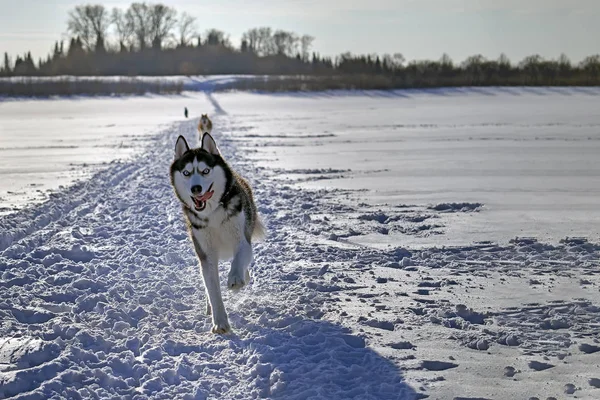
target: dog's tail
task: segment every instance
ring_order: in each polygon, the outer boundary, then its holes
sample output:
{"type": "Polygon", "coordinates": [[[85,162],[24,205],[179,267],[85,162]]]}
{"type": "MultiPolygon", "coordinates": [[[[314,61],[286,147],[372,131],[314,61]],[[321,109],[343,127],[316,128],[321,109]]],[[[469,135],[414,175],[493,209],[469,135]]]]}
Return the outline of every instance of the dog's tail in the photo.
{"type": "Polygon", "coordinates": [[[257,219],[254,225],[254,229],[251,237],[253,241],[261,241],[265,239],[266,237],[267,232],[266,228],[264,224],[260,218],[257,218],[257,219]]]}

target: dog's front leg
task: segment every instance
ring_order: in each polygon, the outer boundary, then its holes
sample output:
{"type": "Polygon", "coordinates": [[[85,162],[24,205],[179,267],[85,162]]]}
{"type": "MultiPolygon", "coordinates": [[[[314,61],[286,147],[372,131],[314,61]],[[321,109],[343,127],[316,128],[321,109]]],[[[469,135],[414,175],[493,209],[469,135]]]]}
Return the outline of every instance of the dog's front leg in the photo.
{"type": "Polygon", "coordinates": [[[227,333],[231,330],[221,294],[219,277],[218,272],[218,257],[207,253],[202,248],[194,236],[191,237],[198,257],[200,260],[202,273],[207,296],[207,302],[206,307],[207,315],[212,315],[213,326],[212,333],[227,333]]]}
{"type": "Polygon", "coordinates": [[[228,320],[228,318],[221,295],[219,278],[218,273],[218,260],[211,260],[209,256],[205,259],[201,260],[201,268],[207,295],[211,310],[212,310],[212,319],[213,323],[212,332],[222,334],[230,332],[231,329],[228,320]]]}

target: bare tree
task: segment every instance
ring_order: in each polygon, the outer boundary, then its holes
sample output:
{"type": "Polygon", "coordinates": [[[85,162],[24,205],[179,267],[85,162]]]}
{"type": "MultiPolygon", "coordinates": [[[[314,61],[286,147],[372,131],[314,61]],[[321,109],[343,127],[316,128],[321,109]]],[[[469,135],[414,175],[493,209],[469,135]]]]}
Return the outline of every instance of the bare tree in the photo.
{"type": "Polygon", "coordinates": [[[563,53],[559,56],[558,63],[562,68],[569,69],[571,68],[571,62],[569,58],[563,53]]]}
{"type": "Polygon", "coordinates": [[[541,75],[541,64],[545,61],[540,55],[536,54],[529,56],[525,57],[519,64],[520,69],[528,74],[530,79],[537,82],[541,75]]]}
{"type": "Polygon", "coordinates": [[[313,36],[307,35],[303,35],[300,39],[301,45],[301,49],[302,59],[306,62],[309,58],[310,49],[315,38],[313,36]]]}
{"type": "Polygon", "coordinates": [[[439,62],[441,65],[442,66],[448,68],[452,68],[453,66],[453,62],[450,56],[446,53],[444,53],[441,58],[439,62]]]}
{"type": "Polygon", "coordinates": [[[268,48],[270,43],[271,35],[271,29],[267,27],[263,27],[261,28],[252,28],[245,32],[242,36],[242,40],[246,40],[248,45],[248,49],[253,52],[259,55],[265,55],[269,54],[268,48]]]}
{"type": "Polygon", "coordinates": [[[95,49],[97,51],[103,51],[105,48],[105,41],[107,34],[108,29],[110,25],[110,19],[108,10],[102,5],[95,5],[88,8],[88,17],[91,21],[94,34],[96,38],[95,49]]]}
{"type": "Polygon", "coordinates": [[[593,55],[586,57],[582,62],[581,60],[580,66],[583,68],[585,68],[591,65],[595,65],[600,64],[600,54],[595,54],[597,55],[593,55]]]}
{"type": "Polygon", "coordinates": [[[135,27],[132,18],[128,18],[126,14],[121,10],[117,8],[112,9],[112,14],[111,18],[115,28],[118,38],[120,49],[122,51],[129,47],[133,46],[135,35],[134,36],[135,27]]]}
{"type": "Polygon", "coordinates": [[[471,85],[475,82],[479,82],[483,78],[484,70],[484,64],[486,63],[486,59],[480,54],[476,55],[470,56],[462,63],[462,67],[467,75],[471,80],[471,85]]]}
{"type": "Polygon", "coordinates": [[[505,53],[501,53],[498,59],[498,63],[501,67],[506,68],[510,68],[511,62],[510,64],[510,60],[508,57],[505,53]]]}
{"type": "Polygon", "coordinates": [[[299,54],[299,49],[300,39],[296,33],[292,32],[287,32],[287,41],[286,39],[287,54],[290,56],[294,56],[298,54],[299,54]]]}
{"type": "Polygon", "coordinates": [[[155,49],[161,49],[163,42],[171,33],[176,24],[176,11],[172,7],[166,6],[163,4],[154,4],[150,6],[150,32],[152,40],[152,47],[155,49]]]}
{"type": "Polygon", "coordinates": [[[397,68],[401,68],[403,66],[406,61],[406,60],[403,54],[399,53],[394,53],[393,58],[395,67],[397,68]]]}
{"type": "Polygon", "coordinates": [[[276,54],[292,56],[297,52],[299,39],[296,33],[279,30],[274,33],[272,38],[275,49],[276,54]]]}
{"type": "Polygon", "coordinates": [[[279,30],[274,33],[272,38],[273,42],[274,49],[276,54],[281,55],[285,54],[286,48],[286,43],[287,33],[283,31],[279,30]]]}
{"type": "Polygon", "coordinates": [[[69,11],[69,18],[67,24],[67,29],[70,34],[74,36],[78,36],[82,40],[86,47],[91,48],[93,36],[92,33],[91,25],[85,14],[84,6],[78,6],[73,10],[69,11]]]}
{"type": "Polygon", "coordinates": [[[260,55],[265,55],[274,54],[275,52],[272,37],[272,33],[271,28],[267,27],[262,27],[257,29],[257,35],[256,52],[260,55]]]}
{"type": "Polygon", "coordinates": [[[384,54],[382,57],[382,61],[385,66],[390,69],[393,70],[396,68],[395,62],[393,58],[390,54],[384,54]]]}
{"type": "Polygon", "coordinates": [[[257,53],[259,51],[258,50],[257,46],[259,37],[258,30],[257,28],[252,28],[245,32],[242,36],[242,41],[245,41],[247,45],[247,48],[249,51],[257,53]]]}
{"type": "Polygon", "coordinates": [[[150,40],[150,35],[151,31],[150,26],[150,7],[145,3],[132,3],[125,14],[125,18],[132,27],[134,35],[137,41],[138,46],[142,50],[146,48],[150,40]]]}
{"type": "Polygon", "coordinates": [[[206,31],[205,35],[206,39],[205,40],[205,44],[215,46],[219,45],[225,47],[231,48],[231,43],[229,37],[222,31],[215,29],[211,29],[206,31]]]}
{"type": "Polygon", "coordinates": [[[600,74],[600,53],[595,55],[589,56],[580,62],[579,66],[584,70],[590,74],[595,78],[600,74]]]}
{"type": "Polygon", "coordinates": [[[110,23],[110,19],[107,11],[103,5],[89,5],[77,6],[69,12],[68,27],[68,31],[74,36],[78,36],[88,50],[92,50],[101,51],[105,49],[105,39],[110,23]]]}
{"type": "Polygon", "coordinates": [[[178,41],[178,45],[183,47],[190,45],[191,41],[197,34],[196,22],[196,18],[191,16],[184,11],[179,18],[177,22],[178,41]]]}
{"type": "Polygon", "coordinates": [[[470,56],[462,63],[463,68],[467,69],[471,69],[475,70],[480,68],[481,66],[486,60],[481,54],[470,56]]]}

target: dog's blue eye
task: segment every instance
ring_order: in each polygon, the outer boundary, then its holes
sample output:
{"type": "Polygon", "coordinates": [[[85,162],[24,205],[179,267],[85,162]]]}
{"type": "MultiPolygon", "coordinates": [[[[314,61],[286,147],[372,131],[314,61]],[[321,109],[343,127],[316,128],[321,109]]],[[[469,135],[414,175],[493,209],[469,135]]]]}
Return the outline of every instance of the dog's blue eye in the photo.
{"type": "Polygon", "coordinates": [[[207,168],[203,170],[202,173],[203,175],[207,175],[210,171],[210,170],[211,169],[207,168]]]}
{"type": "Polygon", "coordinates": [[[186,170],[185,170],[181,173],[185,176],[189,176],[190,174],[190,172],[186,170]]]}

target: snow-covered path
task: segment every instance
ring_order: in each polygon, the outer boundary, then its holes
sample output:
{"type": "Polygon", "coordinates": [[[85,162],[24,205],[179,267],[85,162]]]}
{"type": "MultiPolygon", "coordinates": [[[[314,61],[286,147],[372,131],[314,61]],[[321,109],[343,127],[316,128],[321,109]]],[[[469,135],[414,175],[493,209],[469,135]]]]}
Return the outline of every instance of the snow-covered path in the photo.
{"type": "MultiPolygon", "coordinates": [[[[403,382],[402,372],[391,362],[366,346],[365,340],[336,323],[323,319],[325,302],[316,283],[306,285],[306,280],[286,271],[291,265],[318,279],[322,273],[303,258],[301,234],[293,228],[304,223],[302,209],[312,202],[309,194],[276,185],[266,171],[257,170],[216,134],[220,147],[231,163],[253,182],[259,206],[271,233],[267,242],[257,246],[252,285],[236,295],[228,293],[225,298],[235,334],[223,337],[209,334],[209,320],[204,314],[204,294],[197,263],[184,229],[181,212],[174,199],[167,174],[176,137],[181,133],[195,143],[195,120],[173,125],[130,162],[116,162],[90,180],[53,195],[48,202],[1,219],[0,259],[0,398],[136,398],[306,398],[412,399],[416,392],[403,382]]],[[[215,125],[226,127],[231,123],[225,114],[215,117],[215,125]]],[[[326,251],[321,260],[338,259],[337,255],[326,251]]]]}

